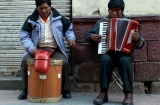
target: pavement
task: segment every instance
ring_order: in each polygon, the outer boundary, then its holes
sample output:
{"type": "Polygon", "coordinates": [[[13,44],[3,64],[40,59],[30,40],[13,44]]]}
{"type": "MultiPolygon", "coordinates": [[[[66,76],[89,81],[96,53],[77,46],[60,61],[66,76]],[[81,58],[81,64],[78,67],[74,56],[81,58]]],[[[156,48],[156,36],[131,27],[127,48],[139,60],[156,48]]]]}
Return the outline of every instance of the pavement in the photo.
{"type": "MultiPolygon", "coordinates": [[[[0,90],[0,105],[93,105],[93,102],[94,98],[100,93],[94,92],[72,92],[71,91],[72,97],[71,99],[66,99],[62,98],[62,100],[58,102],[48,103],[38,103],[30,102],[27,100],[18,100],[17,98],[21,91],[17,90],[0,90]]],[[[134,104],[135,105],[160,105],[160,95],[148,94],[133,94],[134,104]]],[[[102,104],[105,105],[122,105],[122,102],[124,97],[123,93],[110,93],[108,94],[109,100],[109,102],[102,104]]]]}

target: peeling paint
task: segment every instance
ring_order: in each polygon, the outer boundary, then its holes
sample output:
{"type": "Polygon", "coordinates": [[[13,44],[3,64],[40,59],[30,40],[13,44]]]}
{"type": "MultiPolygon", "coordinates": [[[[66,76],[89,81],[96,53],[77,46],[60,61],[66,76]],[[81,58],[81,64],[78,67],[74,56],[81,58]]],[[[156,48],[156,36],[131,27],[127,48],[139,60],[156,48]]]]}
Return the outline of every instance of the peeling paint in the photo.
{"type": "MultiPolygon", "coordinates": [[[[85,0],[73,0],[72,6],[73,12],[73,16],[88,16],[99,15],[98,13],[98,9],[100,11],[100,15],[102,16],[104,16],[108,15],[108,1],[110,0],[91,0],[93,1],[85,0]]],[[[125,6],[124,13],[127,15],[160,15],[160,0],[124,0],[125,4],[125,6]]]]}
{"type": "Polygon", "coordinates": [[[93,12],[92,15],[100,15],[100,13],[99,8],[98,10],[93,12]]]}
{"type": "Polygon", "coordinates": [[[99,10],[100,6],[100,1],[102,0],[91,0],[93,1],[85,0],[73,0],[72,3],[73,1],[72,6],[73,16],[87,16],[87,15],[91,16],[96,14],[93,14],[95,10],[96,11],[99,10]]]}

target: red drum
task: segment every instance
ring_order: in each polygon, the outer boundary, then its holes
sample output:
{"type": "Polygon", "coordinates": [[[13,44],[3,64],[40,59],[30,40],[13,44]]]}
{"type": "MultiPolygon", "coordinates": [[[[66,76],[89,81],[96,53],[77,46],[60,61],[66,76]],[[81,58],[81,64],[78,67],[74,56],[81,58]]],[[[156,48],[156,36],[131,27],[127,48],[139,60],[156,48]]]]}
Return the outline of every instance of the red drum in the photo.
{"type": "Polygon", "coordinates": [[[46,73],[48,71],[50,62],[50,56],[48,52],[46,51],[40,50],[35,54],[34,61],[35,59],[34,64],[34,70],[37,72],[42,73],[46,73]]]}
{"type": "Polygon", "coordinates": [[[28,91],[27,100],[33,102],[45,102],[43,103],[52,102],[57,102],[62,100],[61,90],[62,76],[62,70],[63,60],[61,59],[51,58],[50,61],[50,65],[48,71],[49,72],[43,73],[39,73],[34,70],[34,60],[33,58],[31,59],[27,59],[28,69],[28,91]]]}

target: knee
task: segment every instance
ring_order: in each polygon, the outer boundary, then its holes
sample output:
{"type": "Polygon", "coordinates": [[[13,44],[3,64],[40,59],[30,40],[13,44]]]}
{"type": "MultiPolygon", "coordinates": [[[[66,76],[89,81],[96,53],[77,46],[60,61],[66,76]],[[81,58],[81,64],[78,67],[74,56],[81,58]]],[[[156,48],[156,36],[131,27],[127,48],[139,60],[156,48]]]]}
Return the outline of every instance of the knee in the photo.
{"type": "Polygon", "coordinates": [[[26,64],[27,63],[27,59],[25,58],[22,59],[22,64],[26,64]]]}
{"type": "Polygon", "coordinates": [[[22,64],[26,64],[27,63],[27,59],[31,58],[33,57],[29,54],[27,54],[27,55],[23,57],[22,62],[22,64]]]}
{"type": "Polygon", "coordinates": [[[64,61],[63,59],[63,65],[68,65],[69,64],[68,61],[64,61]]]}
{"type": "Polygon", "coordinates": [[[111,60],[110,56],[108,55],[102,55],[100,58],[100,62],[110,62],[111,60]]]}
{"type": "Polygon", "coordinates": [[[58,58],[61,59],[63,61],[63,65],[69,64],[68,63],[68,61],[66,57],[60,57],[62,58],[58,58]]]}
{"type": "Polygon", "coordinates": [[[119,63],[122,64],[126,64],[131,63],[130,59],[128,58],[130,57],[124,56],[122,58],[121,56],[119,63]]]}
{"type": "Polygon", "coordinates": [[[27,59],[24,59],[23,57],[22,62],[23,63],[27,62],[27,59]]]}

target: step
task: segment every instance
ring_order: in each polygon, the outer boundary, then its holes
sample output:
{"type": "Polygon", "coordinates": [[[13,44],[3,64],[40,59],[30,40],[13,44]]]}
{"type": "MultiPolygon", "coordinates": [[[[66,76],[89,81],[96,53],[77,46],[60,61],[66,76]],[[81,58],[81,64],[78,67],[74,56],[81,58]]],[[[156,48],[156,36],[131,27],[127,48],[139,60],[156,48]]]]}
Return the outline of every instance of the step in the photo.
{"type": "Polygon", "coordinates": [[[8,76],[0,76],[0,90],[22,90],[22,77],[8,76]]]}
{"type": "MultiPolygon", "coordinates": [[[[22,77],[10,76],[0,76],[0,90],[22,90],[22,77]]],[[[73,81],[73,76],[71,76],[69,77],[70,85],[71,85],[73,81]]]]}

